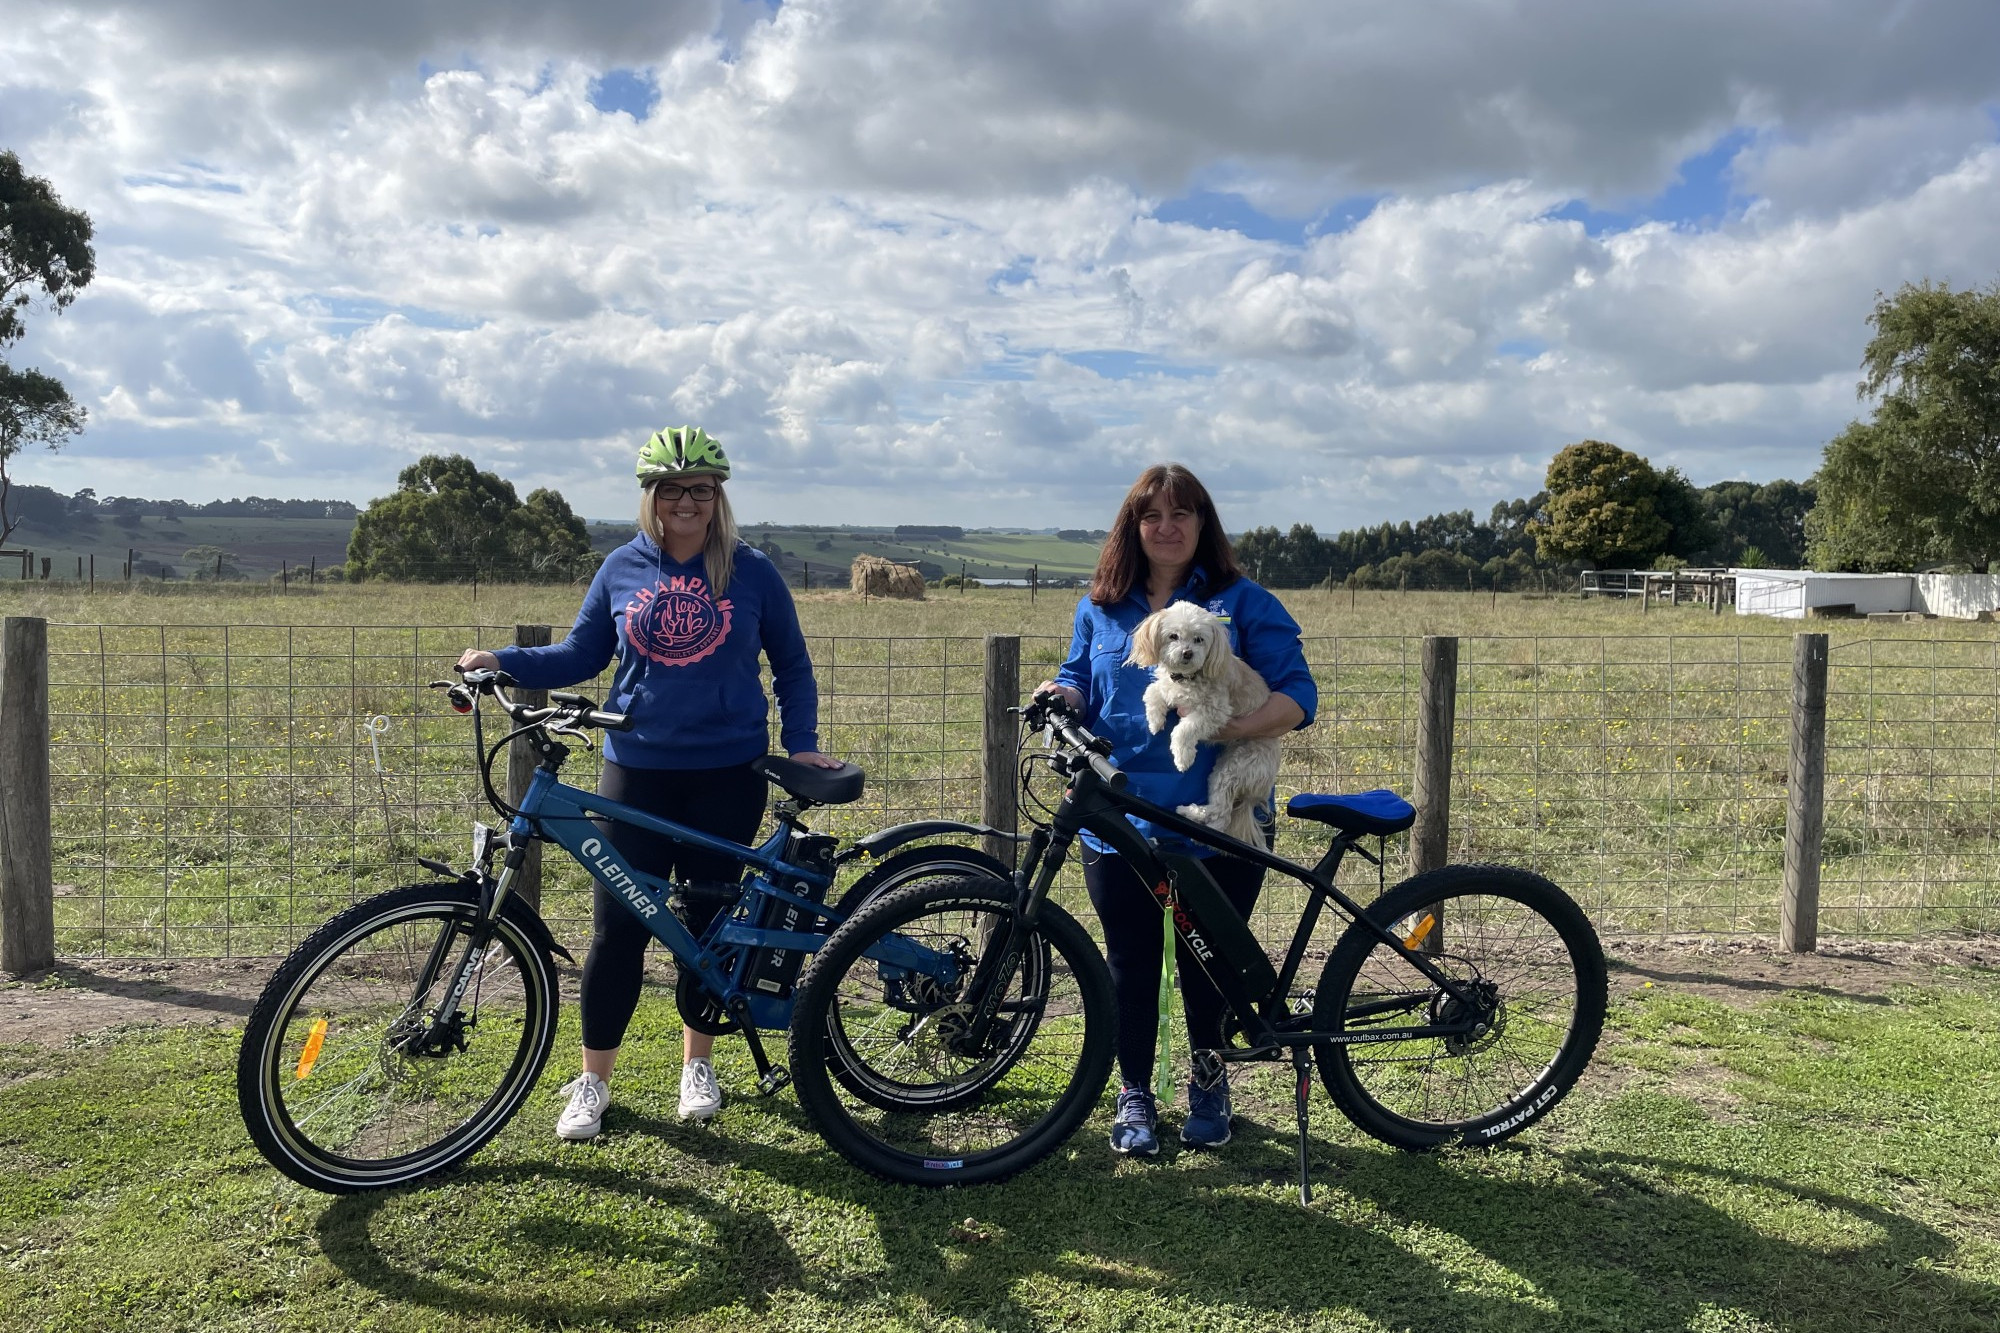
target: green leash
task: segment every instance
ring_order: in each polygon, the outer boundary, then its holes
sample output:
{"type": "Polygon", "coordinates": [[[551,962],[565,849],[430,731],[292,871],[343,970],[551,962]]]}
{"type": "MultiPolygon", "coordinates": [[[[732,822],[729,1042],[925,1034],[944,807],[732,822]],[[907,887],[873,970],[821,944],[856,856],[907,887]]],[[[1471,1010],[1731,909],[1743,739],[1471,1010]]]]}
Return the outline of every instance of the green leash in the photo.
{"type": "Polygon", "coordinates": [[[1156,1098],[1163,1103],[1170,1103],[1173,1096],[1171,1023],[1176,964],[1175,934],[1170,907],[1163,912],[1163,954],[1160,978],[1156,1040],[1156,1068],[1154,1086],[1156,1098]]]}

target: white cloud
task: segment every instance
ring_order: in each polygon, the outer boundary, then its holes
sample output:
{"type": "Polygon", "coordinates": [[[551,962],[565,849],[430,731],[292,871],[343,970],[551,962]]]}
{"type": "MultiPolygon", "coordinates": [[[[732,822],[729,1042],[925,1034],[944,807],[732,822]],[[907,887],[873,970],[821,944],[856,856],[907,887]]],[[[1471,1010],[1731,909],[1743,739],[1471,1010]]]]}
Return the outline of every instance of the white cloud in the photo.
{"type": "Polygon", "coordinates": [[[1584,434],[1613,438],[1696,476],[1806,474],[1846,418],[1873,294],[1925,275],[1981,285],[2000,273],[2000,151],[1993,142],[2000,10],[1971,0],[1905,7],[1891,23],[1846,4],[1614,7],[1564,0],[1434,11],[1123,0],[882,6],[851,0],[634,6],[360,5],[337,15],[236,2],[0,3],[0,137],[98,222],[100,279],[68,314],[40,321],[19,358],[63,374],[96,414],[89,434],[23,475],[73,489],[114,458],[133,489],[206,498],[223,488],[370,498],[417,452],[462,450],[527,486],[556,484],[586,513],[624,514],[632,444],[664,421],[702,420],[730,445],[746,516],[1099,524],[1140,464],[1169,455],[1205,468],[1230,521],[1338,526],[1523,494],[1551,452],[1584,434]],[[1570,199],[1632,209],[1730,130],[1737,206],[1712,227],[1553,216],[1570,199]],[[1152,217],[1159,202],[1199,182],[1299,218],[1379,195],[1353,224],[1295,246],[1152,217]],[[662,94],[644,120],[591,105],[593,81],[614,65],[649,69],[662,94]]]}

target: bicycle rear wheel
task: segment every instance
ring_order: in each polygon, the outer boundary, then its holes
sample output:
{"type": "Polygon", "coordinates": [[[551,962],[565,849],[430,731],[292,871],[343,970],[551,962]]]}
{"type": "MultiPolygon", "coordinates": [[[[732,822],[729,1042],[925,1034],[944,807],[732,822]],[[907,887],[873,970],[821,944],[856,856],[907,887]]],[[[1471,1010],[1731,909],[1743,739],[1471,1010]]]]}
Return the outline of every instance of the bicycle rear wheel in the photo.
{"type": "Polygon", "coordinates": [[[509,901],[484,945],[460,1004],[461,1021],[448,1031],[427,1031],[428,1017],[452,983],[479,912],[474,892],[461,884],[437,884],[391,890],[341,912],[312,935],[282,963],[250,1014],[238,1060],[239,1105],[252,1139],[274,1167],[300,1183],[325,1192],[342,1193],[404,1184],[459,1164],[490,1139],[516,1111],[539,1076],[555,1036],[555,986],[549,959],[520,905],[509,901]]]}
{"type": "MultiPolygon", "coordinates": [[[[1010,888],[1013,878],[1004,864],[981,851],[950,845],[935,845],[909,849],[887,858],[859,879],[842,897],[836,907],[843,921],[871,901],[908,886],[946,881],[985,880],[1010,888]]],[[[912,1081],[872,1067],[867,1059],[853,1053],[836,1014],[829,1036],[831,1073],[851,1092],[881,1109],[941,1111],[972,1102],[982,1094],[983,1082],[969,1078],[953,1079],[942,1085],[926,1080],[912,1081]]],[[[997,1058],[987,1063],[987,1079],[997,1077],[1032,1037],[1037,1015],[1021,1014],[1011,1017],[997,1058]]],[[[1038,959],[1047,959],[1045,943],[1037,952],[1038,959]]]]}
{"type": "Polygon", "coordinates": [[[1000,1006],[983,1047],[968,1049],[963,1026],[979,999],[967,987],[981,960],[1014,930],[1013,887],[978,879],[911,885],[873,900],[835,932],[816,955],[800,987],[790,1040],[791,1067],[801,1103],[829,1144],[861,1168],[890,1181],[934,1186],[985,1183],[1013,1176],[1055,1151],[1088,1115],[1110,1074],[1113,1018],[1109,973],[1092,940],[1064,910],[1044,903],[1037,926],[1021,943],[1019,962],[1003,979],[1000,1006]],[[867,956],[912,945],[952,961],[953,976],[948,982],[867,956]]]}
{"type": "MultiPolygon", "coordinates": [[[[1580,908],[1556,884],[1530,872],[1499,866],[1459,865],[1421,874],[1392,888],[1366,912],[1474,993],[1485,1031],[1461,1036],[1394,1039],[1354,1044],[1318,1043],[1314,1050],[1328,1094],[1360,1129],[1397,1147],[1419,1151],[1451,1143],[1492,1144],[1518,1132],[1551,1109],[1578,1079],[1600,1036],[1606,1008],[1606,972],[1599,940],[1580,908]]],[[[1322,972],[1313,1015],[1316,1030],[1356,1033],[1459,1022],[1468,1010],[1357,921],[1343,933],[1322,972]]]]}

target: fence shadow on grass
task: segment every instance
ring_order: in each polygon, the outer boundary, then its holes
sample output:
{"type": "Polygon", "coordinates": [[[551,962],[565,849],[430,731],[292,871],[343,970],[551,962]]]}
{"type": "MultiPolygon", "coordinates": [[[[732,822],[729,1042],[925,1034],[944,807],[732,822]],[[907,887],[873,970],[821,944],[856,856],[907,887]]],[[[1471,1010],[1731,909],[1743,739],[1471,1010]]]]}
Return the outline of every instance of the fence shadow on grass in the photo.
{"type": "Polygon", "coordinates": [[[192,988],[160,980],[110,975],[84,964],[59,962],[51,972],[66,987],[96,992],[121,998],[245,1017],[250,1013],[255,1003],[254,997],[223,994],[211,990],[192,988]]]}
{"type": "MultiPolygon", "coordinates": [[[[1871,1203],[1744,1172],[1670,1159],[1508,1146],[1485,1157],[1404,1155],[1314,1142],[1318,1207],[1302,1210],[1289,1191],[1291,1142],[1281,1129],[1250,1125],[1224,1153],[1122,1169],[1089,1128],[1071,1156],[998,1188],[934,1191],[891,1187],[866,1178],[829,1153],[776,1146],[627,1111],[616,1127],[694,1159],[671,1184],[657,1174],[538,1161],[475,1168],[454,1179],[473,1186],[570,1185],[602,1196],[586,1226],[515,1216],[508,1236],[466,1235],[465,1252],[484,1254],[497,1239],[546,1253],[545,1267],[488,1274],[432,1249],[421,1268],[390,1262],[374,1245],[371,1220],[396,1194],[345,1199],[329,1208],[317,1228],[326,1254],[352,1279],[389,1297],[447,1309],[562,1323],[683,1317],[737,1302],[761,1312],[784,1307],[787,1293],[880,1316],[882,1299],[918,1321],[963,1311],[1000,1326],[1133,1321],[1151,1309],[1197,1317],[1202,1307],[1291,1328],[1341,1307],[1393,1328],[1669,1328],[1757,1326],[1826,1328],[1920,1327],[1940,1333],[1989,1333],[2000,1317],[2000,1290],[1940,1272],[1955,1248],[1945,1234],[1871,1203]],[[581,1303],[518,1293],[523,1277],[569,1265],[599,1268],[659,1245],[656,1228],[614,1217],[620,1196],[662,1200],[697,1220],[706,1240],[687,1247],[679,1285],[581,1303]],[[842,1275],[815,1270],[787,1236],[809,1237],[816,1208],[849,1227],[856,1211],[872,1219],[881,1254],[880,1272],[842,1275]],[[707,1185],[748,1171],[789,1196],[772,1214],[746,1210],[707,1185]],[[1816,1238],[1809,1243],[1767,1235],[1745,1217],[1775,1211],[1816,1238]]],[[[795,1105],[765,1102],[788,1127],[805,1128],[795,1105]]]]}
{"type": "MultiPolygon", "coordinates": [[[[1892,1006],[1895,999],[1884,993],[1790,980],[1761,979],[1731,975],[1725,971],[1694,968],[1666,969],[1607,955],[1606,964],[1609,972],[1646,978],[1653,982],[1675,986],[1707,986],[1774,995],[1808,994],[1865,1005],[1892,1006]]],[[[1886,974],[1891,965],[1881,964],[1886,974]]]]}

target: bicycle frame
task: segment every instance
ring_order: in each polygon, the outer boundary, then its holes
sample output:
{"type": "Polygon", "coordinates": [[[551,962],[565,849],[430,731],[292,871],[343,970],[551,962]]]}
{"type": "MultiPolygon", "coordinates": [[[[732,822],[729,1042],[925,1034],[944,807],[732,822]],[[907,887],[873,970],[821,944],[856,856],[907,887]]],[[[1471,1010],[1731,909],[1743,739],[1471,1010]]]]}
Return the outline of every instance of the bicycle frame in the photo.
{"type": "MultiPolygon", "coordinates": [[[[1315,1044],[1358,1044],[1471,1034],[1480,1008],[1474,996],[1426,955],[1368,916],[1364,908],[1337,888],[1333,878],[1350,847],[1379,865],[1381,861],[1357,845],[1359,835],[1339,831],[1318,864],[1308,869],[1255,844],[1245,843],[1115,787],[1091,767],[1070,774],[1070,784],[1046,831],[1038,829],[1016,876],[1025,920],[1032,922],[1034,908],[1047,897],[1075,839],[1086,830],[1104,841],[1141,875],[1234,1014],[1251,1046],[1246,1050],[1229,1048],[1221,1053],[1224,1060],[1275,1059],[1280,1050],[1315,1044]],[[1314,1029],[1287,1010],[1287,999],[1319,915],[1328,900],[1404,958],[1439,989],[1464,1004],[1474,1017],[1457,1023],[1374,1028],[1361,1032],[1314,1029]],[[1232,922],[1204,921],[1176,895],[1163,857],[1127,820],[1132,813],[1201,844],[1276,871],[1304,884],[1310,893],[1273,988],[1263,996],[1250,996],[1232,967],[1210,947],[1202,931],[1248,930],[1239,916],[1232,922]]],[[[1379,1011],[1394,1012],[1401,1002],[1387,1001],[1379,1011]]]]}

